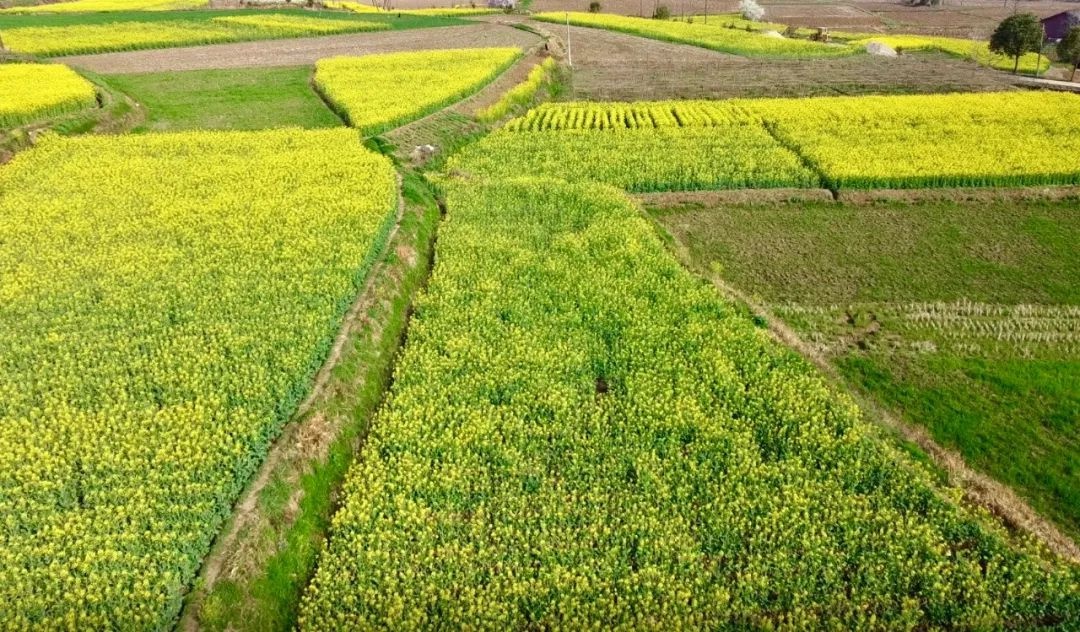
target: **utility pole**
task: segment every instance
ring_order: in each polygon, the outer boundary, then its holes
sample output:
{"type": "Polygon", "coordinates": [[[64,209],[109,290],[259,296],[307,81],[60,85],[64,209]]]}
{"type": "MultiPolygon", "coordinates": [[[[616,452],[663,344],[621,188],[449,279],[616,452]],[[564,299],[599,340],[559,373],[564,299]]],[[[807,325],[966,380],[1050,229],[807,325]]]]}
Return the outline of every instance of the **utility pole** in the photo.
{"type": "Polygon", "coordinates": [[[708,16],[708,0],[705,0],[704,15],[704,23],[707,24],[708,16]]]}
{"type": "Polygon", "coordinates": [[[567,53],[568,65],[571,69],[573,67],[572,60],[572,54],[570,34],[570,27],[568,15],[568,11],[565,14],[566,23],[567,39],[567,53]]]}

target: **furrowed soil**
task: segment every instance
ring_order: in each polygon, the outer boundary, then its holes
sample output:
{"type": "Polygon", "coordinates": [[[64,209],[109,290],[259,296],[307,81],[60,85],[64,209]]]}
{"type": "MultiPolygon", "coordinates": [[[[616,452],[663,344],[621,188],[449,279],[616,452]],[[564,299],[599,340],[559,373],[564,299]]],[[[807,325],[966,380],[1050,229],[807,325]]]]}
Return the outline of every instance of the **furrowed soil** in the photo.
{"type": "MultiPolygon", "coordinates": [[[[669,43],[601,29],[570,27],[570,43],[573,65],[570,97],[577,100],[616,101],[748,97],[779,97],[980,91],[1001,91],[1014,89],[1008,75],[942,54],[921,53],[889,58],[861,55],[836,59],[789,60],[750,59],[693,46],[669,43]]],[[[548,24],[543,30],[566,42],[566,28],[548,24]]]]}
{"type": "Polygon", "coordinates": [[[321,58],[339,55],[361,55],[414,50],[428,50],[458,48],[519,47],[527,49],[538,43],[541,39],[532,33],[500,24],[479,22],[469,25],[341,35],[295,39],[270,40],[188,47],[61,57],[54,60],[77,68],[105,74],[172,71],[225,68],[287,66],[311,65],[321,58]]]}

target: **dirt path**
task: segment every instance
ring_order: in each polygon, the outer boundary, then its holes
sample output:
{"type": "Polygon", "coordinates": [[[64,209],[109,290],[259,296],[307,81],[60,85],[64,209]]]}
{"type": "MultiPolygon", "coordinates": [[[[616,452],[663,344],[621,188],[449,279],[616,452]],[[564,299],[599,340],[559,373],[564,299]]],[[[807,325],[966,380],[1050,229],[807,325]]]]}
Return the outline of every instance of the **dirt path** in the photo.
{"type": "Polygon", "coordinates": [[[462,145],[491,127],[474,120],[476,112],[500,100],[504,93],[525,79],[531,70],[544,59],[544,44],[538,41],[531,49],[527,49],[523,57],[494,80],[469,97],[422,118],[387,132],[385,136],[396,146],[396,156],[403,162],[410,162],[418,168],[431,157],[414,162],[411,155],[414,148],[421,145],[433,145],[436,149],[436,156],[444,156],[454,151],[462,145]]]}
{"type": "Polygon", "coordinates": [[[226,44],[61,57],[53,61],[104,74],[175,71],[224,68],[291,66],[312,64],[319,59],[337,55],[362,55],[396,51],[517,46],[527,50],[541,40],[536,35],[501,24],[478,22],[470,25],[339,35],[297,39],[267,40],[226,44]]]}

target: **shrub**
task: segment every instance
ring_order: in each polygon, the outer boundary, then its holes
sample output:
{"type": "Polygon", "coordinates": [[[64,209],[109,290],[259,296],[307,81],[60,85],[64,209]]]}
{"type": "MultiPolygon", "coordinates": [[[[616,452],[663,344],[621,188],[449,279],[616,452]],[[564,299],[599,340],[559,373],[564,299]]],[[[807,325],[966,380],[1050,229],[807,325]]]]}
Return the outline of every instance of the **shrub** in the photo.
{"type": "Polygon", "coordinates": [[[655,9],[653,15],[653,19],[662,20],[666,20],[670,19],[671,13],[669,8],[665,5],[658,5],[655,9]]]}
{"type": "Polygon", "coordinates": [[[590,2],[589,9],[589,13],[599,13],[601,10],[601,6],[600,2],[594,0],[593,2],[590,2]]]}

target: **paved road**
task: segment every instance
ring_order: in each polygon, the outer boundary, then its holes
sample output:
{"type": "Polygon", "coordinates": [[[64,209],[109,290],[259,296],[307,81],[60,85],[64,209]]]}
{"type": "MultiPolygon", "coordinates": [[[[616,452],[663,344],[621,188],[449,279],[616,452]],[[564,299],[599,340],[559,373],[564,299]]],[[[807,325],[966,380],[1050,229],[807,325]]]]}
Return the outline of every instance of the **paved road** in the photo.
{"type": "Polygon", "coordinates": [[[103,74],[174,71],[223,68],[286,66],[309,65],[322,58],[338,55],[362,55],[374,53],[449,48],[470,48],[516,46],[527,49],[541,40],[533,34],[503,25],[488,23],[477,23],[468,25],[340,35],[295,39],[272,40],[74,56],[55,58],[58,62],[103,74]]]}
{"type": "Polygon", "coordinates": [[[1016,85],[1033,88],[1038,88],[1079,93],[1080,93],[1080,83],[1074,82],[1030,77],[1015,77],[1013,81],[1016,85]]]}

